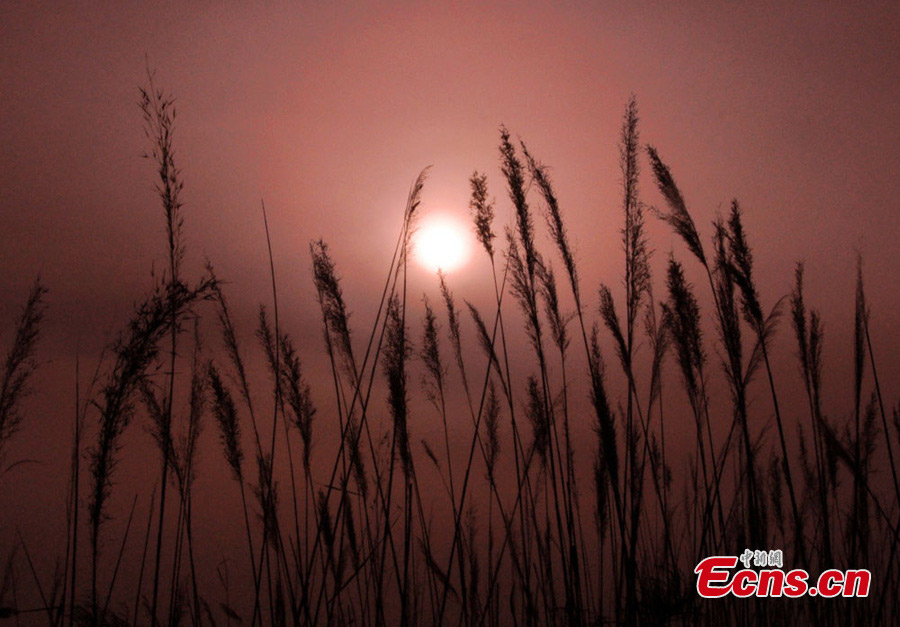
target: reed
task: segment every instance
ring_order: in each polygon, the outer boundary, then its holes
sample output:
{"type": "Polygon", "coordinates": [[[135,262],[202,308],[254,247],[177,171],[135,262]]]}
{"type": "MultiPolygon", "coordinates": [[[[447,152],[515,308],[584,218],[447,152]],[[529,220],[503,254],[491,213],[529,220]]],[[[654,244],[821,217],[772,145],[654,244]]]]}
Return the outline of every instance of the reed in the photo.
{"type": "Polygon", "coordinates": [[[30,383],[39,365],[35,355],[46,310],[44,302],[47,290],[38,278],[31,288],[25,304],[15,324],[15,332],[12,343],[6,355],[0,387],[0,479],[18,464],[6,462],[6,448],[9,442],[20,429],[25,416],[22,406],[30,391],[30,383]]]}
{"type": "MultiPolygon", "coordinates": [[[[742,208],[735,200],[704,236],[672,171],[653,147],[642,148],[636,99],[624,106],[618,141],[622,266],[602,269],[603,281],[584,292],[576,243],[593,252],[595,233],[573,238],[566,225],[566,193],[528,145],[499,128],[499,201],[489,174],[474,171],[467,181],[472,229],[482,252],[480,272],[494,299],[486,304],[455,295],[444,274],[418,304],[409,298],[409,255],[426,188],[424,170],[410,187],[372,320],[353,317],[337,264],[342,244],[313,239],[309,249],[326,368],[287,332],[264,205],[272,302],[259,307],[255,328],[244,330],[210,261],[195,284],[187,281],[181,175],[174,159],[174,101],[149,77],[140,104],[165,221],[167,265],[103,357],[86,392],[76,364],[74,430],[66,486],[66,547],[54,572],[42,573],[35,549],[19,538],[1,575],[0,618],[37,614],[52,624],[416,625],[782,624],[890,624],[897,621],[900,584],[900,491],[894,448],[900,444],[900,408],[889,406],[891,379],[875,355],[878,345],[859,261],[847,389],[825,393],[825,309],[810,306],[805,265],[793,268],[791,295],[764,308],[742,208]],[[689,579],[698,557],[784,546],[786,567],[870,567],[875,575],[870,600],[698,603],[689,579]],[[221,589],[210,587],[203,550],[215,529],[201,528],[195,507],[205,476],[225,469],[242,501],[234,515],[247,547],[215,565],[221,589]],[[125,432],[137,420],[147,425],[161,462],[151,497],[122,488],[132,504],[112,552],[106,550],[118,466],[130,453],[125,432]],[[789,382],[773,355],[783,341],[795,354],[804,409],[795,416],[784,401],[789,382]],[[652,212],[672,228],[687,257],[674,250],[663,263],[654,257],[645,219],[652,212]],[[86,503],[90,563],[80,550],[81,501],[86,503]],[[777,337],[782,302],[789,304],[792,338],[777,337]],[[663,204],[653,209],[640,184],[652,178],[663,204]],[[212,419],[220,453],[208,456],[205,423],[212,419]],[[692,283],[690,263],[699,263],[700,289],[692,283]],[[87,488],[79,466],[87,443],[87,488]],[[27,592],[41,607],[19,605],[27,592]],[[832,401],[842,391],[850,413],[832,401]],[[240,586],[234,568],[250,573],[240,586]],[[108,557],[112,576],[100,581],[108,557]],[[126,581],[132,561],[138,581],[126,581]]],[[[8,459],[10,442],[27,424],[27,394],[34,389],[47,288],[37,280],[16,323],[0,386],[0,482],[20,478],[26,466],[8,459]]]]}

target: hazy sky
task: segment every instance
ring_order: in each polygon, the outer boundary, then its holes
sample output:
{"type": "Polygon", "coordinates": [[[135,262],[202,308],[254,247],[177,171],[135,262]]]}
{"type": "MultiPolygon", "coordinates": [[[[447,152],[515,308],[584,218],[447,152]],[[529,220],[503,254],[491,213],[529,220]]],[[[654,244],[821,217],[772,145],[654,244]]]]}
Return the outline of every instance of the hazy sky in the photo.
{"type": "MultiPolygon", "coordinates": [[[[39,395],[18,452],[38,441],[50,452],[65,455],[75,347],[91,362],[150,284],[150,269],[164,266],[164,220],[152,188],[154,167],[140,156],[146,147],[137,102],[147,57],[160,85],[178,97],[177,164],[183,169],[188,268],[197,277],[207,256],[227,280],[242,325],[251,325],[256,304],[270,299],[260,199],[268,206],[284,322],[313,360],[323,356],[310,277],[308,242],[321,236],[328,241],[345,281],[345,292],[363,328],[379,291],[410,184],[423,167],[433,165],[421,210],[467,218],[468,176],[474,168],[487,172],[501,221],[510,214],[497,163],[498,126],[503,123],[549,166],[582,263],[583,280],[593,309],[600,280],[618,288],[622,271],[617,143],[624,104],[633,92],[640,107],[642,140],[654,144],[671,167],[706,238],[715,214],[737,196],[743,204],[763,299],[768,307],[790,290],[795,260],[806,259],[809,305],[823,308],[832,379],[848,373],[855,255],[863,252],[876,349],[883,359],[885,387],[894,390],[900,377],[897,285],[900,177],[900,3],[878,3],[552,3],[401,3],[352,8],[351,3],[40,3],[4,3],[0,9],[0,321],[0,341],[8,340],[11,321],[37,272],[51,289],[39,395]]],[[[657,278],[670,251],[684,259],[685,250],[666,228],[652,220],[649,229],[657,278]]],[[[480,256],[451,277],[460,295],[484,295],[486,261],[480,256]]],[[[434,292],[434,276],[417,267],[410,278],[413,290],[434,292]]],[[[661,200],[644,172],[641,196],[650,204],[661,200]]],[[[785,377],[796,373],[787,342],[780,363],[785,377]]]]}
{"type": "MultiPolygon", "coordinates": [[[[171,5],[74,3],[56,8],[5,3],[1,25],[0,204],[5,271],[0,279],[5,314],[37,271],[53,289],[53,305],[68,318],[84,313],[93,323],[116,325],[145,281],[152,259],[161,259],[163,221],[151,190],[153,169],[139,157],[145,148],[136,97],[148,56],[163,86],[179,98],[178,162],[184,171],[188,245],[195,261],[208,256],[243,289],[254,289],[265,270],[259,202],[264,196],[271,213],[276,254],[286,286],[307,290],[307,241],[320,236],[329,240],[350,281],[365,285],[371,268],[380,272],[410,183],[422,167],[433,163],[424,210],[465,212],[471,169],[485,170],[503,213],[508,209],[496,162],[497,128],[503,122],[549,165],[586,264],[585,280],[613,282],[620,270],[597,262],[618,262],[619,199],[616,142],[623,105],[631,92],[639,98],[642,140],[655,144],[672,168],[702,226],[735,195],[744,203],[764,287],[785,292],[790,265],[799,257],[810,261],[810,288],[835,302],[850,294],[854,249],[865,252],[874,305],[900,306],[891,278],[897,259],[900,146],[900,44],[900,9],[896,3],[848,5],[770,3],[749,7],[627,2],[501,5],[410,3],[355,8],[307,3],[175,3],[171,5]]],[[[664,228],[653,232],[659,262],[676,243],[664,228]]],[[[644,177],[645,200],[659,201],[648,177],[644,177]]]]}
{"type": "MultiPolygon", "coordinates": [[[[53,350],[98,349],[147,286],[150,267],[164,258],[164,223],[153,189],[153,165],[140,157],[145,148],[137,100],[148,57],[160,84],[178,97],[177,162],[184,171],[187,245],[194,269],[208,256],[232,282],[249,320],[256,303],[268,298],[260,199],[268,204],[286,317],[312,308],[307,243],[320,236],[328,240],[359,309],[377,292],[410,183],[424,166],[433,165],[422,210],[466,218],[468,176],[474,168],[487,172],[501,219],[510,214],[497,164],[498,125],[504,123],[550,167],[580,253],[586,287],[618,282],[621,266],[617,139],[624,102],[634,92],[640,105],[642,140],[656,145],[671,166],[702,229],[736,196],[743,202],[763,293],[770,303],[789,290],[793,261],[806,258],[811,304],[832,309],[824,318],[830,330],[845,331],[851,318],[854,251],[863,251],[875,325],[888,355],[898,348],[897,328],[887,322],[900,305],[896,282],[900,156],[900,7],[896,4],[766,4],[749,7],[626,2],[605,4],[397,4],[358,8],[300,3],[236,4],[200,3],[39,6],[6,3],[0,23],[0,161],[0,247],[3,251],[1,319],[9,320],[38,271],[52,290],[53,350]]],[[[683,251],[668,229],[651,224],[657,276],[669,250],[683,251]]],[[[480,272],[460,272],[454,281],[470,289],[482,284],[480,272]]],[[[642,195],[651,204],[660,200],[646,175],[642,195]]],[[[432,277],[420,270],[418,287],[433,287],[432,277]]]]}

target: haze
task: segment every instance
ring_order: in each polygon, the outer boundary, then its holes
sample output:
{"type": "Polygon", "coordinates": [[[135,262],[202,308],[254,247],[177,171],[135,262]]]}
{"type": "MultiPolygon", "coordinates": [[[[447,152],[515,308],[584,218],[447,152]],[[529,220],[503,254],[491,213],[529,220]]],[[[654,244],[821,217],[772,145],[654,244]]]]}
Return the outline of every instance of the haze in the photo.
{"type": "MultiPolygon", "coordinates": [[[[844,385],[850,371],[856,254],[861,251],[884,389],[895,390],[900,376],[900,292],[897,288],[900,180],[900,3],[773,3],[751,7],[708,3],[472,3],[398,3],[353,7],[348,3],[232,3],[5,3],[0,14],[0,297],[0,340],[5,342],[30,284],[38,273],[50,289],[48,325],[39,349],[42,362],[24,429],[11,451],[12,458],[38,458],[40,466],[0,498],[0,512],[26,495],[38,494],[14,522],[23,526],[44,516],[57,526],[31,532],[51,540],[59,529],[64,487],[57,460],[67,460],[76,350],[81,356],[83,377],[151,283],[150,271],[165,268],[165,232],[137,104],[148,66],[157,70],[156,82],[177,97],[176,159],[184,174],[186,266],[197,277],[207,257],[226,280],[238,323],[250,338],[258,304],[272,301],[260,200],[268,211],[283,320],[313,370],[326,362],[309,261],[309,241],[328,241],[362,334],[377,305],[410,185],[422,169],[432,165],[423,193],[422,216],[447,215],[468,226],[469,177],[474,169],[487,173],[491,195],[497,198],[498,232],[510,220],[510,205],[498,166],[498,129],[503,123],[549,168],[577,250],[593,319],[599,282],[621,288],[622,222],[617,145],[624,106],[632,93],[639,103],[641,141],[653,144],[673,170],[705,238],[717,211],[740,198],[754,251],[759,288],[768,307],[790,291],[795,261],[806,260],[809,305],[823,308],[830,361],[825,379],[844,385]]],[[[452,275],[453,289],[477,303],[493,302],[486,255],[473,247],[471,260],[452,275]]],[[[647,216],[657,284],[669,251],[685,259],[684,247],[666,226],[647,216]]],[[[411,293],[437,296],[434,269],[414,265],[410,275],[411,293]]],[[[796,377],[797,366],[787,341],[776,359],[782,376],[796,377]]],[[[645,165],[640,194],[649,205],[661,203],[645,165]]],[[[844,388],[828,390],[850,412],[844,388]]],[[[211,451],[203,462],[220,463],[211,451]]]]}

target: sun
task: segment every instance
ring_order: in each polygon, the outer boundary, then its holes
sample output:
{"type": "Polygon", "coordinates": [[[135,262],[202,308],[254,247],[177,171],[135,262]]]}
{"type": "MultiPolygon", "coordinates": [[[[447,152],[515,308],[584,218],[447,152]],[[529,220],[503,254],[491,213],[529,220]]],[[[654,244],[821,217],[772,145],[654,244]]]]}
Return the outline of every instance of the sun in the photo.
{"type": "Polygon", "coordinates": [[[431,271],[451,272],[462,267],[469,259],[471,247],[471,238],[467,229],[454,218],[444,215],[427,217],[420,225],[414,236],[413,243],[414,255],[421,265],[431,271]]]}

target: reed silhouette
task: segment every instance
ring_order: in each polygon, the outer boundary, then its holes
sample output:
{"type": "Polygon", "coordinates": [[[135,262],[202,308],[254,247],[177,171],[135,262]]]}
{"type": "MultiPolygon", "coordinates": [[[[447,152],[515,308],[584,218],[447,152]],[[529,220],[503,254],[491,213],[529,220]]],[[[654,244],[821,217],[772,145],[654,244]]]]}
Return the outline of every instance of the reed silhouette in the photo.
{"type": "MultiPolygon", "coordinates": [[[[165,224],[167,266],[103,355],[86,392],[76,385],[63,552],[54,573],[39,572],[22,536],[7,544],[0,596],[0,621],[40,617],[52,625],[388,625],[897,624],[900,583],[900,489],[894,446],[900,444],[900,408],[886,406],[873,347],[860,257],[857,271],[851,417],[826,408],[822,395],[826,311],[806,305],[803,262],[796,264],[792,294],[764,298],[756,284],[753,254],[738,200],[703,233],[659,150],[641,144],[637,100],[625,104],[619,144],[623,263],[620,282],[583,292],[575,251],[549,169],[505,127],[499,128],[499,180],[475,171],[470,180],[472,228],[489,264],[494,301],[487,309],[457,298],[446,275],[435,278],[440,307],[422,297],[423,319],[416,321],[406,276],[427,170],[411,185],[373,321],[366,329],[353,323],[332,247],[317,239],[308,248],[331,389],[314,388],[294,339],[281,327],[268,220],[263,206],[273,303],[260,305],[257,329],[238,329],[229,307],[228,288],[209,261],[192,281],[184,260],[182,176],[175,161],[175,101],[149,76],[140,103],[165,224]],[[868,599],[702,599],[695,593],[693,567],[704,556],[738,554],[745,549],[783,548],[786,567],[867,568],[874,574],[868,599]],[[195,538],[217,532],[194,524],[196,479],[215,464],[227,471],[240,497],[241,510],[227,513],[246,540],[246,549],[214,567],[222,587],[206,586],[194,553],[195,538]],[[137,420],[146,424],[160,455],[154,492],[135,496],[126,519],[109,508],[119,462],[129,454],[122,436],[137,420]],[[789,415],[779,402],[784,387],[771,354],[776,341],[792,345],[807,402],[807,415],[789,415]],[[657,263],[645,227],[649,215],[666,222],[684,246],[657,263]],[[506,189],[512,222],[498,238],[495,222],[503,205],[493,197],[491,185],[506,189]],[[712,308],[707,312],[687,269],[693,263],[707,279],[712,308]],[[647,170],[665,205],[654,208],[641,199],[647,170]],[[248,365],[263,360],[270,387],[260,392],[248,365]],[[622,399],[611,392],[606,379],[615,367],[627,383],[622,399]],[[250,589],[234,589],[228,568],[249,572],[250,589]],[[728,411],[712,408],[713,385],[728,391],[728,411]],[[670,443],[674,432],[690,432],[693,447],[682,451],[670,443]],[[122,562],[140,564],[136,581],[118,578],[122,562]],[[38,590],[41,608],[19,604],[27,587],[38,590]],[[320,439],[319,428],[337,424],[338,441],[320,439]],[[127,537],[142,530],[141,553],[128,550],[127,537]],[[117,549],[104,539],[114,523],[123,537],[117,549]],[[424,421],[437,423],[438,441],[422,436],[424,421]],[[653,271],[664,277],[665,295],[653,295],[653,271]],[[100,562],[116,564],[107,581],[100,562]]],[[[20,481],[29,471],[26,459],[8,459],[6,444],[28,425],[27,398],[39,360],[47,288],[37,280],[15,324],[0,383],[0,483],[20,481]]]]}

